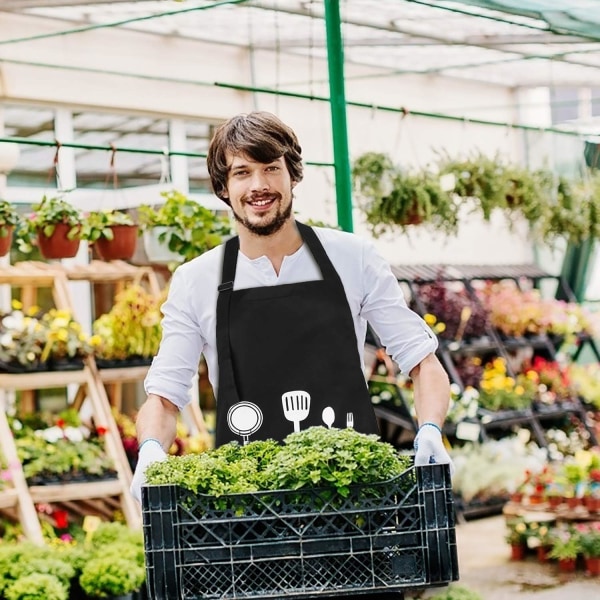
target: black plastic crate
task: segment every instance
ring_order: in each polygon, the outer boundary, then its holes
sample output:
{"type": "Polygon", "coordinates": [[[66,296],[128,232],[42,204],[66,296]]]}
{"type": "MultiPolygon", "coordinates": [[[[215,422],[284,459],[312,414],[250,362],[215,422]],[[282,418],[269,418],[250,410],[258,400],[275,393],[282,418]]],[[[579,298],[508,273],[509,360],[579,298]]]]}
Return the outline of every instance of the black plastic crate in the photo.
{"type": "Polygon", "coordinates": [[[330,597],[443,585],[458,579],[454,510],[448,465],[430,465],[411,468],[394,479],[383,483],[353,487],[348,497],[342,498],[326,488],[317,488],[229,495],[221,498],[192,493],[175,485],[146,486],[142,491],[142,508],[149,597],[155,600],[229,600],[247,598],[307,598],[330,597]]]}

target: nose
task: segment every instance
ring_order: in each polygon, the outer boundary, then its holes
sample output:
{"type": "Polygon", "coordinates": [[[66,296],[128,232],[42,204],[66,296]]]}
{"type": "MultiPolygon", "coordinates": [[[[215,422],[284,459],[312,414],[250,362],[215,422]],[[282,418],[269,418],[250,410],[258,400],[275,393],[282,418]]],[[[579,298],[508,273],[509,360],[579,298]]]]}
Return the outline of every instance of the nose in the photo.
{"type": "Polygon", "coordinates": [[[258,171],[253,172],[251,180],[251,192],[258,192],[265,191],[269,189],[269,183],[267,178],[265,174],[260,170],[256,170],[258,171]]]}

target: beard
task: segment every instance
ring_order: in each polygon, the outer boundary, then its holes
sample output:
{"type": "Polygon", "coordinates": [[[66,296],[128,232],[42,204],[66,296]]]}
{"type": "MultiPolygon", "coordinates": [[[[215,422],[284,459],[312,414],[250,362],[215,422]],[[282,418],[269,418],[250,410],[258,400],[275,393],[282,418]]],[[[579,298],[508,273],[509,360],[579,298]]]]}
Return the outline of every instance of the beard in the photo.
{"type": "Polygon", "coordinates": [[[272,217],[270,221],[263,223],[253,223],[245,216],[237,214],[235,210],[232,210],[234,219],[250,232],[258,236],[269,236],[279,231],[292,215],[292,202],[288,202],[290,203],[282,210],[279,204],[276,214],[272,217]]]}

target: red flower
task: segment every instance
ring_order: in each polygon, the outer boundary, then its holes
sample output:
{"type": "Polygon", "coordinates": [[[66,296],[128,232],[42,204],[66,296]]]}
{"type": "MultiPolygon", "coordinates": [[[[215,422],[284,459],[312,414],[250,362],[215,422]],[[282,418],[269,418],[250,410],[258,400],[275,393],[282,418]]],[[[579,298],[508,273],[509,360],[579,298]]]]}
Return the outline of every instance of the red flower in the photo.
{"type": "Polygon", "coordinates": [[[63,510],[55,510],[53,515],[57,529],[68,529],[68,515],[67,511],[63,510]]]}
{"type": "Polygon", "coordinates": [[[64,429],[66,425],[64,419],[60,418],[58,420],[57,418],[56,424],[59,428],[64,429]]]}
{"type": "Polygon", "coordinates": [[[96,426],[96,431],[97,435],[101,437],[105,435],[108,431],[108,428],[102,426],[98,426],[97,428],[96,426]]]}

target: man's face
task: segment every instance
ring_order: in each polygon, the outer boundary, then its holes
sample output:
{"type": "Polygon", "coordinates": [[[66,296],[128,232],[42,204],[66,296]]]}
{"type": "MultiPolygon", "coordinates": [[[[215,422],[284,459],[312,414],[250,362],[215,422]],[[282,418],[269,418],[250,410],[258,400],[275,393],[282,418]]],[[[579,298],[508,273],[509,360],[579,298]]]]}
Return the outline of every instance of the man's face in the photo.
{"type": "Polygon", "coordinates": [[[236,221],[251,232],[257,235],[267,236],[277,232],[290,217],[292,212],[292,190],[296,183],[291,180],[284,157],[281,157],[268,164],[256,162],[244,154],[234,155],[228,154],[227,159],[229,168],[226,195],[230,203],[236,221]]]}

